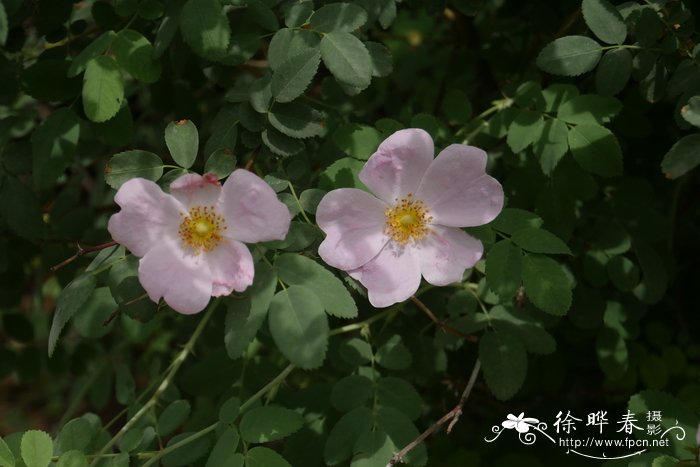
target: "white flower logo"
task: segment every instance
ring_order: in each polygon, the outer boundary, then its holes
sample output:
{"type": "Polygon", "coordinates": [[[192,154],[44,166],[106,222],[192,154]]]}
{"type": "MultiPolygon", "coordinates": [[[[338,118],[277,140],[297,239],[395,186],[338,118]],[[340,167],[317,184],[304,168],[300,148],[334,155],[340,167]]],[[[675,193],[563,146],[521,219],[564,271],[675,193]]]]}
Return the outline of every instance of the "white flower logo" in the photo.
{"type": "Polygon", "coordinates": [[[502,426],[507,429],[511,429],[515,428],[519,433],[527,433],[531,426],[536,427],[540,420],[533,418],[524,418],[524,412],[521,412],[517,417],[512,414],[507,414],[507,420],[502,422],[502,426]]]}

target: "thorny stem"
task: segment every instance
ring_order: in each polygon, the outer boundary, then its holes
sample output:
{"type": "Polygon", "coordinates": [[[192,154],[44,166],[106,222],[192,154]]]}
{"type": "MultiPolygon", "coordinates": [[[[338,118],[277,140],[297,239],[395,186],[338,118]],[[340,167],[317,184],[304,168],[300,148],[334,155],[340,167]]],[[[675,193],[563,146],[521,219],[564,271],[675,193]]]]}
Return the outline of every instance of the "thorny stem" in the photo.
{"type": "Polygon", "coordinates": [[[213,313],[214,309],[218,306],[220,300],[213,300],[209,306],[200,322],[188,341],[172,362],[163,380],[149,399],[136,413],[98,453],[98,457],[90,464],[94,466],[100,455],[107,453],[127,431],[128,431],[147,413],[157,404],[159,398],[168,387],[179,370],[182,364],[193,351],[195,344],[213,313]]]}
{"type": "Polygon", "coordinates": [[[409,298],[417,305],[419,309],[425,313],[434,323],[442,329],[442,330],[461,337],[466,340],[470,342],[478,342],[478,337],[474,335],[468,335],[446,324],[442,321],[438,319],[430,309],[420,300],[414,295],[409,298]]]}
{"type": "Polygon", "coordinates": [[[386,467],[392,467],[400,463],[407,454],[416,447],[441,426],[449,421],[450,422],[446,430],[448,434],[450,433],[462,414],[463,407],[470,395],[480,371],[480,361],[477,359],[466,387],[463,392],[457,405],[426,430],[415,439],[398,452],[391,458],[386,467]]]}
{"type": "Polygon", "coordinates": [[[69,264],[78,258],[88,253],[101,250],[117,245],[118,242],[112,241],[101,244],[89,247],[82,247],[78,244],[78,251],[72,256],[68,258],[60,263],[56,265],[51,267],[50,270],[54,272],[63,267],[69,264]]]}

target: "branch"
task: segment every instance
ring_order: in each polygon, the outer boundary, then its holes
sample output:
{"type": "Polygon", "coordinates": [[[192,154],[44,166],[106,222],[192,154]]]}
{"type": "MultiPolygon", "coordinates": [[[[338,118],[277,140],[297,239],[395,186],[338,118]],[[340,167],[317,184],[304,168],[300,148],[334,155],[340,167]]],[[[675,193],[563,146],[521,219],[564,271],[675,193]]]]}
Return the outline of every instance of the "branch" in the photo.
{"type": "Polygon", "coordinates": [[[51,267],[50,270],[54,272],[63,267],[69,264],[78,258],[88,253],[108,248],[117,245],[118,242],[112,241],[98,245],[89,247],[81,247],[78,243],[78,251],[72,256],[68,258],[60,263],[56,265],[51,267]]]}
{"type": "Polygon", "coordinates": [[[394,455],[390,460],[386,467],[392,467],[400,463],[407,454],[445,423],[450,422],[447,428],[447,434],[451,434],[450,433],[462,414],[462,410],[464,405],[468,399],[476,381],[480,368],[480,362],[478,359],[475,364],[466,387],[463,392],[457,405],[421,434],[414,440],[394,455]]]}
{"type": "Polygon", "coordinates": [[[415,296],[411,296],[410,298],[418,307],[422,311],[437,325],[442,329],[442,330],[461,337],[466,340],[470,342],[478,342],[478,337],[474,335],[468,335],[448,325],[443,321],[439,320],[429,308],[420,300],[415,296]]]}

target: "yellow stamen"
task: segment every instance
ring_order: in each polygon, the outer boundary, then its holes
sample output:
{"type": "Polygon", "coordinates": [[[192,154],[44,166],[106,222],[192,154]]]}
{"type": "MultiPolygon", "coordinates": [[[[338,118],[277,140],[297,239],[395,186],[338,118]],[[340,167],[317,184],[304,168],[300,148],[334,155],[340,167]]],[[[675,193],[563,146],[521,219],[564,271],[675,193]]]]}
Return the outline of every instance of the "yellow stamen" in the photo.
{"type": "Polygon", "coordinates": [[[202,251],[211,251],[219,244],[222,239],[222,232],[227,229],[224,218],[216,212],[215,208],[206,206],[196,206],[191,209],[188,216],[181,214],[184,218],[179,227],[179,235],[184,244],[195,250],[196,254],[202,251]]]}
{"type": "Polygon", "coordinates": [[[426,236],[430,231],[428,225],[432,220],[432,216],[428,216],[428,211],[422,201],[413,199],[413,195],[409,193],[406,198],[397,201],[395,206],[385,210],[385,214],[387,221],[387,226],[385,231],[394,241],[403,246],[407,244],[411,240],[415,241],[420,240],[426,236]]]}

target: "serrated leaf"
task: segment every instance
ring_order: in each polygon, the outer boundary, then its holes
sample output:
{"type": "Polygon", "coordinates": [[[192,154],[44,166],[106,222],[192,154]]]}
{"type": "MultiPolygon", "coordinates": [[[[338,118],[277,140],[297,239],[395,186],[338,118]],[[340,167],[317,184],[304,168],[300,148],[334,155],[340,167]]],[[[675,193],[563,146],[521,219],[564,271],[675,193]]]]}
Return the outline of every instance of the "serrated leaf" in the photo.
{"type": "Polygon", "coordinates": [[[366,42],[364,43],[370,54],[372,66],[372,77],[384,77],[390,75],[393,70],[393,64],[391,52],[385,45],[375,42],[366,42]]]}
{"type": "Polygon", "coordinates": [[[359,88],[366,88],[371,83],[372,69],[372,61],[369,52],[363,43],[355,36],[347,32],[335,31],[325,35],[321,41],[321,56],[325,65],[330,71],[338,82],[359,88]]]}
{"type": "Polygon", "coordinates": [[[529,254],[524,258],[523,269],[523,282],[527,298],[538,308],[548,313],[563,316],[571,306],[572,298],[572,288],[568,276],[560,264],[548,257],[535,254],[529,254]]]}
{"type": "Polygon", "coordinates": [[[355,124],[351,124],[344,125],[337,129],[333,135],[333,141],[338,148],[349,156],[362,160],[366,160],[373,154],[384,139],[378,130],[370,126],[355,124]]]}
{"type": "Polygon", "coordinates": [[[278,102],[290,102],[303,94],[311,82],[317,71],[321,56],[318,50],[314,49],[309,49],[288,58],[283,62],[279,66],[273,75],[271,85],[272,96],[278,102]]]}
{"type": "Polygon", "coordinates": [[[26,467],[46,467],[50,464],[53,453],[53,442],[50,436],[45,432],[37,430],[31,430],[24,433],[21,440],[21,455],[26,467]]]}
{"type": "Polygon", "coordinates": [[[612,132],[606,128],[598,125],[585,124],[573,127],[569,130],[568,139],[569,146],[574,158],[582,168],[592,173],[608,177],[620,175],[623,169],[621,149],[616,138],[612,132]]]}
{"type": "Polygon", "coordinates": [[[183,7],[180,16],[180,26],[183,38],[195,53],[206,59],[215,60],[225,57],[230,43],[231,31],[228,19],[224,13],[221,3],[217,0],[188,0],[183,7]]]}
{"type": "Polygon", "coordinates": [[[332,3],[323,6],[313,13],[309,21],[313,29],[322,32],[327,33],[339,31],[344,32],[350,32],[355,30],[364,25],[367,20],[367,12],[361,7],[352,3],[332,3]]]}
{"type": "Polygon", "coordinates": [[[509,128],[507,138],[507,143],[513,152],[517,153],[522,151],[533,143],[536,137],[541,133],[544,122],[543,117],[541,113],[527,110],[519,110],[509,128]]]}
{"type": "Polygon", "coordinates": [[[536,253],[553,254],[571,254],[569,247],[559,238],[555,235],[543,229],[535,227],[527,227],[513,232],[511,239],[513,242],[525,250],[536,253]]]}
{"type": "Polygon", "coordinates": [[[612,97],[607,97],[590,94],[585,94],[574,97],[561,105],[557,114],[557,118],[565,122],[572,124],[600,124],[608,122],[623,109],[620,101],[612,97]]]}
{"type": "Polygon", "coordinates": [[[527,227],[540,227],[543,223],[541,217],[531,212],[522,209],[514,208],[504,208],[496,218],[490,225],[495,229],[508,234],[511,234],[517,230],[527,227]]]}
{"type": "Polygon", "coordinates": [[[145,178],[149,180],[156,181],[163,175],[163,161],[155,154],[150,152],[138,150],[132,150],[119,153],[112,157],[105,168],[105,180],[108,185],[117,190],[124,183],[130,179],[136,177],[145,178]]]}
{"type": "Polygon", "coordinates": [[[62,108],[54,111],[47,118],[33,133],[31,137],[33,162],[33,176],[36,187],[40,189],[50,188],[74,159],[80,133],[80,121],[73,111],[68,108],[62,108]]]}
{"type": "Polygon", "coordinates": [[[564,76],[577,76],[593,69],[597,65],[602,53],[602,47],[594,40],[584,36],[577,36],[566,36],[555,40],[543,48],[536,60],[538,67],[547,72],[552,74],[564,76]]]}
{"type": "Polygon", "coordinates": [[[486,262],[486,277],[490,288],[504,301],[512,299],[517,292],[520,286],[522,274],[522,251],[509,240],[502,240],[495,244],[489,251],[486,262]]]}
{"type": "Polygon", "coordinates": [[[624,43],[627,33],[627,27],[621,15],[614,5],[607,0],[583,0],[582,5],[582,11],[584,19],[587,25],[596,36],[601,40],[609,44],[620,44],[624,43]]]}
{"type": "Polygon", "coordinates": [[[271,69],[275,71],[290,57],[304,53],[308,53],[314,51],[320,53],[319,49],[321,40],[320,36],[312,31],[304,29],[296,30],[284,28],[276,32],[272,38],[268,50],[268,59],[271,69]]]}
{"type": "Polygon", "coordinates": [[[299,430],[303,424],[303,418],[295,411],[281,407],[269,405],[266,406],[254,408],[244,413],[240,422],[239,427],[241,438],[247,442],[256,443],[264,443],[284,438],[299,430]]]}
{"type": "Polygon", "coordinates": [[[479,344],[479,356],[483,369],[484,376],[487,384],[496,398],[500,400],[507,400],[514,396],[523,384],[527,371],[527,363],[526,351],[522,342],[518,336],[511,331],[500,330],[496,332],[487,332],[481,338],[479,344]]]}
{"type": "Polygon", "coordinates": [[[620,48],[607,51],[602,57],[596,71],[596,89],[599,94],[605,96],[612,96],[617,94],[624,89],[632,73],[632,65],[633,61],[631,53],[627,49],[620,48]]]}
{"type": "Polygon", "coordinates": [[[555,118],[545,120],[539,139],[536,139],[533,145],[533,150],[535,154],[539,156],[539,161],[542,172],[546,175],[550,176],[569,149],[568,140],[568,129],[565,123],[555,118]]]}
{"type": "MultiPolygon", "coordinates": [[[[272,77],[269,73],[251,83],[249,90],[249,99],[250,105],[255,112],[263,114],[269,110],[272,99],[271,83],[272,77]]],[[[246,118],[244,118],[244,111],[247,107],[244,102],[240,107],[239,111],[241,122],[248,130],[255,131],[259,131],[262,129],[262,125],[258,128],[247,125],[246,118]]],[[[255,115],[261,122],[263,120],[260,115],[255,115]]],[[[253,114],[254,112],[247,112],[253,114]]]]}
{"type": "Polygon", "coordinates": [[[268,5],[259,0],[247,0],[249,13],[255,23],[259,25],[263,28],[270,31],[277,31],[279,28],[279,24],[276,15],[268,5]]]}
{"type": "Polygon", "coordinates": [[[312,291],[305,287],[298,285],[293,285],[276,294],[271,301],[268,318],[271,334],[280,351],[295,365],[305,369],[317,368],[322,364],[327,350],[329,326],[322,302],[312,291]]]}
{"type": "Polygon", "coordinates": [[[68,70],[67,75],[69,77],[74,77],[83,72],[90,61],[95,58],[103,54],[110,46],[116,35],[113,31],[107,31],[101,35],[84,48],[72,61],[68,70]]]}
{"type": "Polygon", "coordinates": [[[290,5],[285,15],[285,25],[289,28],[293,28],[300,27],[305,24],[310,17],[314,10],[314,5],[312,0],[302,0],[290,5]]]}
{"type": "Polygon", "coordinates": [[[280,132],[273,127],[270,126],[262,131],[261,136],[262,140],[266,147],[275,154],[285,157],[292,156],[304,150],[304,143],[298,139],[292,138],[280,132]]]}
{"type": "Polygon", "coordinates": [[[88,62],[84,77],[82,94],[83,106],[86,115],[92,122],[103,122],[113,117],[121,108],[124,97],[124,84],[121,70],[114,58],[102,55],[95,58],[88,62]]]}
{"type": "Polygon", "coordinates": [[[691,134],[683,137],[674,144],[665,155],[661,163],[661,169],[666,177],[670,179],[678,178],[697,166],[700,162],[700,134],[691,134]]]}
{"type": "Polygon", "coordinates": [[[276,259],[275,264],[281,280],[287,284],[304,286],[314,292],[321,302],[327,313],[342,318],[353,318],[357,316],[357,308],[353,299],[342,282],[320,264],[304,256],[297,254],[282,254],[276,259]]]}
{"type": "Polygon", "coordinates": [[[165,130],[165,141],[169,151],[175,162],[182,167],[186,169],[192,166],[196,158],[199,147],[199,137],[197,129],[193,122],[186,120],[180,120],[169,123],[165,130]]]}
{"type": "Polygon", "coordinates": [[[122,68],[136,79],[148,83],[154,83],[161,77],[161,63],[153,58],[153,47],[149,40],[138,32],[130,29],[125,29],[118,33],[112,42],[111,49],[117,61],[122,68]]]}
{"type": "Polygon", "coordinates": [[[204,171],[206,173],[214,173],[217,177],[220,180],[230,175],[236,167],[236,159],[232,152],[227,147],[213,152],[206,160],[204,171]]]}
{"type": "Polygon", "coordinates": [[[271,449],[264,447],[258,446],[247,451],[245,459],[246,467],[292,467],[290,463],[285,460],[281,455],[271,449]]]}
{"type": "Polygon", "coordinates": [[[14,455],[5,441],[0,437],[0,465],[7,467],[15,467],[16,461],[14,455]]]}
{"type": "Polygon", "coordinates": [[[232,105],[226,105],[219,110],[210,127],[210,135],[206,142],[204,152],[205,156],[209,157],[211,154],[220,149],[227,149],[233,153],[237,141],[239,117],[237,108],[232,105]]]}
{"type": "Polygon", "coordinates": [[[51,357],[55,349],[60,333],[67,323],[80,308],[87,302],[96,286],[96,278],[93,274],[85,273],[76,278],[68,284],[58,297],[49,335],[48,348],[48,355],[51,357]]]}
{"type": "Polygon", "coordinates": [[[293,138],[306,138],[320,136],[323,131],[323,127],[317,119],[313,109],[307,105],[299,103],[293,102],[285,104],[278,103],[268,112],[268,120],[273,127],[282,133],[293,138]]]}

